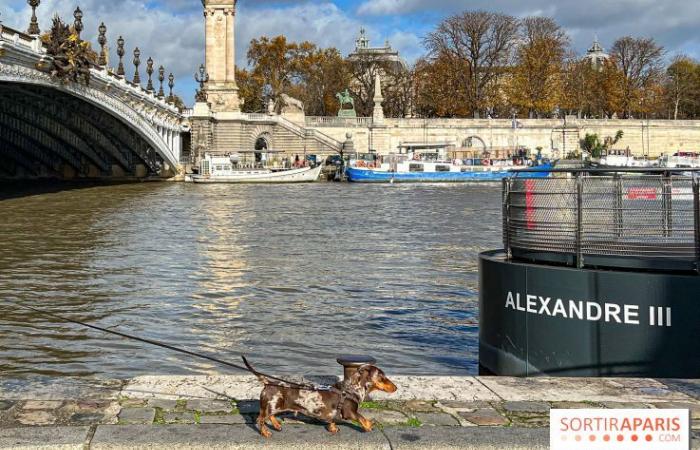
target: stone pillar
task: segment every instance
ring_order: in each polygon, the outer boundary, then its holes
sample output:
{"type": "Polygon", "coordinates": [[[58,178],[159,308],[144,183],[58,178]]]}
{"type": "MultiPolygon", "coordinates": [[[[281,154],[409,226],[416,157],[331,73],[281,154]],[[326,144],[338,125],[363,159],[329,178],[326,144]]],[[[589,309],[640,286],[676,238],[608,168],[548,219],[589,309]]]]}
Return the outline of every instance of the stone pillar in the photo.
{"type": "Polygon", "coordinates": [[[235,9],[237,0],[202,0],[204,6],[206,41],[206,68],[210,78],[206,85],[207,101],[211,106],[212,112],[240,112],[240,101],[238,95],[238,88],[235,81],[235,9]]]}
{"type": "Polygon", "coordinates": [[[382,104],[384,100],[381,90],[381,79],[378,72],[375,77],[374,96],[373,100],[374,102],[373,116],[372,125],[370,131],[371,146],[370,150],[375,150],[378,154],[385,155],[390,153],[390,136],[384,120],[385,118],[382,104]]]}
{"type": "Polygon", "coordinates": [[[375,78],[374,95],[373,102],[374,100],[373,120],[373,124],[380,125],[384,123],[384,118],[385,118],[382,104],[384,100],[381,89],[381,78],[378,72],[375,78]]]}

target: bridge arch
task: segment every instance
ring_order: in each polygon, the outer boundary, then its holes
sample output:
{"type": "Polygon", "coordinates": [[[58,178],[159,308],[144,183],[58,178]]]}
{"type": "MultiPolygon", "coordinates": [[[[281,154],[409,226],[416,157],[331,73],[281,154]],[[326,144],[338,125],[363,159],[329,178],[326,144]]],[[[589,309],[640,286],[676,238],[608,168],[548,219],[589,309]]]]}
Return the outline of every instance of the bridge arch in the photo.
{"type": "MultiPolygon", "coordinates": [[[[15,169],[14,173],[68,178],[126,176],[142,177],[151,175],[172,176],[179,170],[180,126],[179,114],[152,106],[153,99],[134,97],[124,79],[114,79],[104,72],[96,70],[90,86],[69,82],[61,82],[38,70],[0,62],[0,144],[3,154],[22,152],[22,156],[10,157],[15,169]],[[28,166],[32,161],[38,166],[34,172],[28,166]]],[[[8,173],[6,168],[0,172],[8,173]]]]}

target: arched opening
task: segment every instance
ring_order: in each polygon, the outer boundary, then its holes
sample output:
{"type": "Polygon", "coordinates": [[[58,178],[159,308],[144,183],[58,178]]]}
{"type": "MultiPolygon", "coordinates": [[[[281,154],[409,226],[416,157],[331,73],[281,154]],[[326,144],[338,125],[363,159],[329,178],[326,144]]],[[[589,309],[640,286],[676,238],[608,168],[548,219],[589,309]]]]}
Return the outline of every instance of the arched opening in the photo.
{"type": "Polygon", "coordinates": [[[134,129],[96,106],[70,94],[48,87],[17,83],[0,82],[0,156],[12,164],[6,164],[0,172],[0,179],[29,179],[40,178],[61,179],[143,177],[158,174],[163,166],[163,159],[134,129]]]}
{"type": "Polygon", "coordinates": [[[255,142],[255,147],[254,145],[255,153],[255,163],[261,163],[263,159],[263,153],[266,153],[269,149],[268,142],[264,136],[259,136],[255,142]]]}

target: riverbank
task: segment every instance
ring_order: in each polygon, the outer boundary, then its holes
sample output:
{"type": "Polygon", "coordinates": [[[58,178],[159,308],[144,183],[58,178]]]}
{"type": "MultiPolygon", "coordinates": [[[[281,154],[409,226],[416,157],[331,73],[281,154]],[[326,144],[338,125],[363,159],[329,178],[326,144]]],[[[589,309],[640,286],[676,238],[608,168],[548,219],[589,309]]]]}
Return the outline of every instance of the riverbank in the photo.
{"type": "MultiPolygon", "coordinates": [[[[700,380],[598,379],[459,377],[392,376],[400,391],[393,395],[378,393],[363,405],[363,414],[377,423],[374,433],[361,433],[351,423],[341,426],[339,435],[329,435],[321,424],[287,415],[282,421],[283,431],[266,440],[259,437],[253,424],[260,387],[254,376],[171,377],[165,376],[146,376],[127,380],[105,380],[33,378],[29,380],[0,379],[0,448],[102,449],[123,448],[300,448],[356,449],[383,448],[528,449],[546,449],[549,443],[549,411],[553,408],[673,408],[690,409],[692,413],[693,449],[700,448],[700,380]]],[[[311,377],[313,381],[325,383],[336,381],[334,377],[311,377]]]]}

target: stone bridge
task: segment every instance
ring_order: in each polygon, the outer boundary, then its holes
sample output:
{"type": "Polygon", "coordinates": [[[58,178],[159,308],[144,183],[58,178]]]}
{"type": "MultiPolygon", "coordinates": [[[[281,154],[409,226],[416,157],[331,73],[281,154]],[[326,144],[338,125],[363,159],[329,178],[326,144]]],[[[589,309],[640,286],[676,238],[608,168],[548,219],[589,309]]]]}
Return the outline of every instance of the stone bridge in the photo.
{"type": "Polygon", "coordinates": [[[182,135],[189,131],[189,123],[175,106],[154,91],[148,91],[103,66],[96,65],[90,69],[89,84],[59,79],[40,69],[51,65],[52,57],[39,37],[14,30],[0,25],[0,173],[0,178],[58,178],[62,179],[99,178],[125,179],[154,177],[167,178],[181,174],[182,135]]]}

